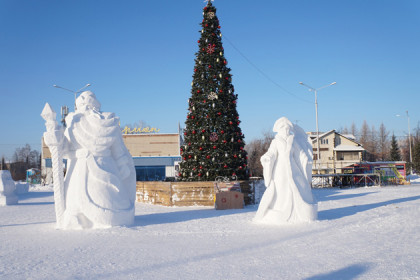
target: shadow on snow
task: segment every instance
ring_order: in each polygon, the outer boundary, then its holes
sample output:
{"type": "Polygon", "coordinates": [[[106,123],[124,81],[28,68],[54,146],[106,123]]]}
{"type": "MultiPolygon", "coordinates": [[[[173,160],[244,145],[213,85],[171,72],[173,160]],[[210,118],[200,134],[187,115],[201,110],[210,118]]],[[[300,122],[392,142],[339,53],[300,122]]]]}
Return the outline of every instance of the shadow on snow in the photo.
{"type": "Polygon", "coordinates": [[[252,205],[251,206],[247,206],[243,209],[216,210],[212,208],[212,209],[197,209],[181,211],[166,212],[160,213],[155,213],[135,216],[135,221],[132,227],[153,225],[160,224],[166,224],[173,223],[184,222],[192,220],[205,219],[223,216],[251,212],[257,209],[252,205]]]}
{"type": "Polygon", "coordinates": [[[346,280],[356,279],[357,277],[366,272],[369,268],[369,263],[365,264],[354,264],[344,268],[324,274],[319,274],[321,275],[314,276],[307,278],[304,279],[306,280],[333,280],[337,279],[346,280]]]}
{"type": "Polygon", "coordinates": [[[344,217],[349,216],[376,208],[393,204],[401,203],[420,199],[420,196],[412,196],[414,197],[409,197],[390,200],[376,203],[361,205],[347,206],[347,207],[331,209],[327,210],[319,211],[318,214],[318,220],[330,220],[339,219],[344,217]]]}

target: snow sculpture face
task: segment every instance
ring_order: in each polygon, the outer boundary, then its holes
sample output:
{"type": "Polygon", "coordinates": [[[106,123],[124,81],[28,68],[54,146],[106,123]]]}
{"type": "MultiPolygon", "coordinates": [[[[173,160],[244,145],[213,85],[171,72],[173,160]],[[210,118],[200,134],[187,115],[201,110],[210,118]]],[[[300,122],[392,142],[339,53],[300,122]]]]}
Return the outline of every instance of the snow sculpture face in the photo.
{"type": "Polygon", "coordinates": [[[282,117],[276,121],[273,128],[273,132],[277,132],[279,136],[286,136],[290,135],[291,131],[293,127],[292,123],[285,117],[282,117]]]}
{"type": "Polygon", "coordinates": [[[77,110],[83,110],[88,108],[95,109],[98,111],[100,111],[101,106],[100,102],[96,99],[96,97],[94,93],[90,91],[84,91],[76,100],[76,104],[77,110]]]}

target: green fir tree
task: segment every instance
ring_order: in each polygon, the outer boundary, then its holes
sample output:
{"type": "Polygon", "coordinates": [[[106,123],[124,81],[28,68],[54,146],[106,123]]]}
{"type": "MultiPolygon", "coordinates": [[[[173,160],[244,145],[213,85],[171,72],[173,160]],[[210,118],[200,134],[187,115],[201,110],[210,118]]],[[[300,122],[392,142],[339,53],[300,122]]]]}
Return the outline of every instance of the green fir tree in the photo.
{"type": "Polygon", "coordinates": [[[216,9],[209,0],[203,10],[201,37],[198,42],[199,49],[196,55],[191,93],[191,97],[188,102],[189,105],[184,136],[184,145],[180,147],[183,160],[180,165],[181,169],[179,174],[180,180],[191,181],[210,181],[219,176],[227,177],[234,176],[241,180],[248,179],[247,170],[247,154],[245,150],[244,136],[239,126],[240,122],[237,110],[237,95],[232,84],[232,76],[225,57],[221,37],[220,24],[216,14],[216,9]]]}
{"type": "Polygon", "coordinates": [[[395,136],[393,133],[391,141],[390,158],[391,161],[401,161],[401,155],[400,150],[395,136]]]}
{"type": "Polygon", "coordinates": [[[417,141],[414,146],[413,149],[413,159],[412,166],[416,174],[419,174],[420,170],[420,141],[417,141]]]}

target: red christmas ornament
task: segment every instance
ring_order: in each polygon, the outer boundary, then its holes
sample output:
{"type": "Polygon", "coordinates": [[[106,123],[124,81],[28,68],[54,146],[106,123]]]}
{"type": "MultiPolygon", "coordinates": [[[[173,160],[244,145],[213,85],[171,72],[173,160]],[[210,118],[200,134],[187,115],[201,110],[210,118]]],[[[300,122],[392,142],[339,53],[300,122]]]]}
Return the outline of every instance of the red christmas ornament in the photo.
{"type": "Polygon", "coordinates": [[[201,147],[199,147],[199,150],[202,151],[204,149],[201,147]]]}
{"type": "Polygon", "coordinates": [[[205,157],[208,159],[212,158],[208,155],[205,157]]]}
{"type": "Polygon", "coordinates": [[[218,28],[220,29],[221,27],[219,24],[218,28]]]}
{"type": "Polygon", "coordinates": [[[186,157],[183,157],[184,160],[186,160],[186,157]]]}
{"type": "Polygon", "coordinates": [[[234,100],[233,103],[236,104],[236,100],[234,100]]]}
{"type": "Polygon", "coordinates": [[[224,167],[225,168],[229,167],[225,164],[224,167]]]}
{"type": "Polygon", "coordinates": [[[233,122],[231,121],[230,120],[229,125],[233,125],[233,122]]]}
{"type": "Polygon", "coordinates": [[[223,143],[227,143],[227,141],[225,140],[223,140],[223,143]]]}
{"type": "Polygon", "coordinates": [[[194,130],[191,132],[194,134],[196,134],[196,131],[194,130]]]}
{"type": "Polygon", "coordinates": [[[242,166],[240,166],[239,169],[242,169],[242,166]]]}
{"type": "Polygon", "coordinates": [[[221,112],[216,113],[220,116],[221,114],[221,112]]]}
{"type": "Polygon", "coordinates": [[[203,134],[205,131],[205,129],[203,129],[202,132],[203,134]]]}
{"type": "Polygon", "coordinates": [[[203,174],[199,173],[198,176],[201,177],[202,175],[203,174]]]}
{"type": "Polygon", "coordinates": [[[224,134],[224,130],[220,130],[222,131],[219,133],[224,134]]]}
{"type": "Polygon", "coordinates": [[[211,68],[211,65],[209,65],[208,68],[211,68]]]}
{"type": "Polygon", "coordinates": [[[208,24],[204,25],[207,27],[208,27],[208,24]]]}
{"type": "Polygon", "coordinates": [[[236,175],[235,171],[233,174],[232,172],[232,176],[236,176],[236,175]]]}
{"type": "Polygon", "coordinates": [[[242,140],[238,139],[238,143],[241,143],[241,141],[242,140]]]}
{"type": "Polygon", "coordinates": [[[222,93],[223,91],[224,90],[220,89],[219,92],[222,93]]]}
{"type": "Polygon", "coordinates": [[[224,62],[225,66],[227,63],[227,61],[225,59],[224,62]]]}
{"type": "Polygon", "coordinates": [[[194,119],[195,117],[196,116],[191,116],[191,119],[194,119]]]}
{"type": "Polygon", "coordinates": [[[184,135],[187,135],[187,132],[184,132],[184,135]]]}
{"type": "Polygon", "coordinates": [[[189,155],[188,158],[191,159],[192,157],[193,156],[189,155]]]}
{"type": "Polygon", "coordinates": [[[195,72],[198,70],[195,68],[194,71],[195,72]]]}
{"type": "Polygon", "coordinates": [[[237,158],[237,155],[235,153],[234,158],[237,158]]]}
{"type": "Polygon", "coordinates": [[[191,146],[191,142],[189,142],[188,145],[191,146]]]}
{"type": "Polygon", "coordinates": [[[216,149],[217,148],[216,144],[214,147],[213,145],[213,149],[216,149]]]}
{"type": "Polygon", "coordinates": [[[200,93],[200,90],[197,90],[197,93],[200,93]]]}
{"type": "Polygon", "coordinates": [[[200,40],[198,40],[197,43],[200,43],[200,40]]]}
{"type": "Polygon", "coordinates": [[[206,100],[203,100],[203,103],[206,103],[206,100]]]}
{"type": "Polygon", "coordinates": [[[198,168],[202,169],[204,167],[201,166],[198,168]]]}

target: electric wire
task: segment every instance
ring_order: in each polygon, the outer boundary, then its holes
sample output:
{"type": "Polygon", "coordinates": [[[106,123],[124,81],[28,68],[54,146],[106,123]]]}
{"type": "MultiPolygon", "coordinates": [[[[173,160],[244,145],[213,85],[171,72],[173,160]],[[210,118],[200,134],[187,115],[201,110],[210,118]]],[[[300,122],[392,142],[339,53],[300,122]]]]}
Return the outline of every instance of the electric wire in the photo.
{"type": "Polygon", "coordinates": [[[225,34],[223,34],[224,39],[237,51],[239,55],[240,55],[255,69],[268,80],[283,91],[288,94],[304,102],[308,103],[313,104],[313,102],[307,100],[300,97],[286,89],[275,81],[263,71],[258,67],[247,57],[227,38],[225,34]]]}

